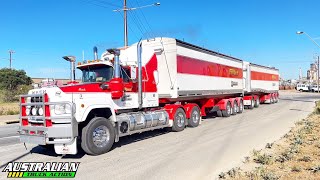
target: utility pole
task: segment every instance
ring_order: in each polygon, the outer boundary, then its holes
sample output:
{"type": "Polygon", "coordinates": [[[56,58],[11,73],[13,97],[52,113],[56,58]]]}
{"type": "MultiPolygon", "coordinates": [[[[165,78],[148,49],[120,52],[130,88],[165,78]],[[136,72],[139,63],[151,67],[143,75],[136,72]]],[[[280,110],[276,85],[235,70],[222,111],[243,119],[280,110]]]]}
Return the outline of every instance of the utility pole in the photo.
{"type": "Polygon", "coordinates": [[[317,81],[318,93],[320,93],[319,90],[319,74],[320,76],[319,71],[320,73],[319,68],[320,70],[319,65],[319,57],[318,55],[317,69],[317,81]]]}
{"type": "Polygon", "coordinates": [[[124,17],[123,15],[124,21],[124,46],[127,47],[128,45],[128,28],[127,15],[127,11],[135,10],[148,7],[153,6],[160,6],[160,3],[159,2],[151,4],[138,7],[134,7],[128,8],[127,5],[127,0],[124,0],[124,4],[122,9],[117,9],[112,11],[117,12],[123,11],[124,13],[124,17]]]}
{"type": "Polygon", "coordinates": [[[13,50],[9,50],[9,59],[10,65],[9,63],[9,68],[12,69],[12,54],[15,53],[13,50]]]}
{"type": "Polygon", "coordinates": [[[127,10],[128,12],[127,5],[127,0],[124,0],[124,4],[123,8],[124,14],[124,33],[125,49],[128,45],[128,29],[127,24],[128,26],[127,21],[127,10]]]}

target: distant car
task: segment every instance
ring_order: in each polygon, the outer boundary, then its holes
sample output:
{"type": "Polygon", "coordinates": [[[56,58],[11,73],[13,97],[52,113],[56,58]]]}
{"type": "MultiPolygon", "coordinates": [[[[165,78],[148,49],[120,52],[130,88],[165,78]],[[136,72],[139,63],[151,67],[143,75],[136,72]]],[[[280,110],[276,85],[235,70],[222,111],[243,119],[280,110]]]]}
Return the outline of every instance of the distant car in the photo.
{"type": "Polygon", "coordinates": [[[306,91],[310,91],[309,87],[310,89],[310,86],[309,85],[303,84],[297,84],[296,89],[297,90],[301,92],[306,91]]]}
{"type": "MultiPolygon", "coordinates": [[[[318,92],[318,86],[316,85],[312,85],[311,90],[313,92],[318,92]]],[[[319,88],[320,88],[320,87],[319,86],[319,88]]]]}

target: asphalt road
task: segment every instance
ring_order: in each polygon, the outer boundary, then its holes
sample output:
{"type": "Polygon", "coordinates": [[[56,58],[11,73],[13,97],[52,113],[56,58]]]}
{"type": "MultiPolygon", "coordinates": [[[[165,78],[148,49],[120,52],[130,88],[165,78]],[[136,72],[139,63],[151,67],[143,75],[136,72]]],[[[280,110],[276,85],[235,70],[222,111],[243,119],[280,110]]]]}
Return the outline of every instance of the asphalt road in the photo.
{"type": "MultiPolygon", "coordinates": [[[[246,110],[243,114],[239,114],[228,118],[210,118],[204,119],[199,127],[195,128],[187,128],[183,132],[175,133],[162,130],[153,131],[122,138],[109,153],[98,156],[89,156],[81,152],[76,156],[58,156],[53,151],[44,149],[38,146],[27,145],[28,150],[19,142],[15,132],[18,126],[14,125],[0,126],[0,169],[2,170],[6,162],[13,161],[43,162],[54,161],[68,161],[81,162],[76,178],[79,179],[87,179],[91,178],[98,179],[145,179],[149,180],[154,179],[216,179],[219,173],[241,164],[245,156],[248,156],[253,149],[261,149],[268,143],[275,141],[288,132],[295,122],[305,117],[312,112],[314,105],[314,101],[320,99],[320,95],[312,93],[281,92],[281,98],[279,103],[270,105],[265,104],[254,110],[246,110]]],[[[6,179],[6,173],[0,172],[0,179],[6,179]]]]}

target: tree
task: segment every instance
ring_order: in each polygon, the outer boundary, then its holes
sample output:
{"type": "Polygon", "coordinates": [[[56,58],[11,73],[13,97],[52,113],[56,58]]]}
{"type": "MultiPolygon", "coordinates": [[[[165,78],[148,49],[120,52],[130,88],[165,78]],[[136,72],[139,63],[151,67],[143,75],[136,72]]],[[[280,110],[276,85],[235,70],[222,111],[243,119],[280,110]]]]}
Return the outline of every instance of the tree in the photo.
{"type": "Polygon", "coordinates": [[[31,85],[32,81],[30,77],[27,76],[25,71],[23,70],[18,70],[6,68],[2,68],[1,70],[0,68],[0,89],[12,91],[13,90],[17,90],[17,87],[20,85],[31,85]]]}

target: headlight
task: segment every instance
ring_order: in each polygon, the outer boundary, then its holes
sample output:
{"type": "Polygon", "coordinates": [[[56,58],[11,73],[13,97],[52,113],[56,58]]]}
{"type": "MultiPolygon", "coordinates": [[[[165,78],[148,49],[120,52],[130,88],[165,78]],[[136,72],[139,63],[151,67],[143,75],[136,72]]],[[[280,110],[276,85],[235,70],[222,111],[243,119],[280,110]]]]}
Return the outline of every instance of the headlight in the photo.
{"type": "Polygon", "coordinates": [[[65,112],[65,105],[56,105],[55,104],[54,109],[55,114],[59,115],[64,114],[65,114],[66,110],[65,112]]]}
{"type": "Polygon", "coordinates": [[[38,115],[37,114],[38,109],[35,107],[33,107],[31,111],[31,114],[34,116],[38,115]]]}
{"type": "Polygon", "coordinates": [[[28,117],[30,115],[31,109],[32,108],[28,107],[25,109],[25,113],[28,117]]]}
{"type": "Polygon", "coordinates": [[[42,107],[41,106],[38,110],[38,114],[41,116],[43,116],[43,114],[44,112],[42,107]]]}

